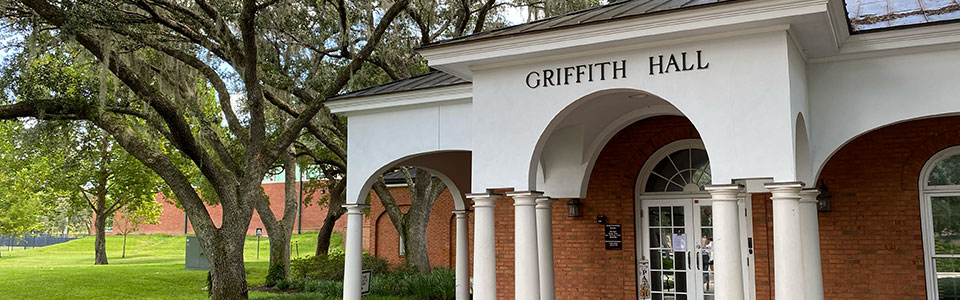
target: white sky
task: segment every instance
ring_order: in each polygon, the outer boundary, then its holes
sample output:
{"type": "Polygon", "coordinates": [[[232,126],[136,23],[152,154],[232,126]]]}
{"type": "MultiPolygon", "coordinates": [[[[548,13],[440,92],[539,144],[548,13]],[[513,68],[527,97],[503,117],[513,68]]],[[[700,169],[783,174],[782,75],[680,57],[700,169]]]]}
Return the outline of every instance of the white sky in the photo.
{"type": "MultiPolygon", "coordinates": [[[[525,7],[517,8],[509,6],[505,6],[504,16],[510,25],[515,25],[523,23],[527,23],[526,22],[527,11],[525,7]]],[[[499,2],[508,2],[503,0],[502,0],[499,2]]]]}

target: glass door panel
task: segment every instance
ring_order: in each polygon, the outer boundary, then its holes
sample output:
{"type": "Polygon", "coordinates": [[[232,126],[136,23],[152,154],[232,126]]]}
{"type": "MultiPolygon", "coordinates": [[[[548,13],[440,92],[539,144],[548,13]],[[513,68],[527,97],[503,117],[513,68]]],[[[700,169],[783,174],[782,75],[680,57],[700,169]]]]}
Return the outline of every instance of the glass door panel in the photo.
{"type": "Polygon", "coordinates": [[[692,285],[693,277],[691,262],[691,249],[687,245],[693,245],[690,227],[693,223],[690,204],[676,201],[650,201],[643,206],[647,216],[647,220],[644,224],[644,233],[646,233],[644,249],[650,262],[650,275],[651,299],[664,300],[680,300],[695,299],[695,291],[692,285]]]}
{"type": "Polygon", "coordinates": [[[700,200],[693,206],[697,212],[695,216],[695,222],[698,227],[695,238],[696,244],[695,249],[696,253],[697,263],[695,270],[698,288],[703,300],[713,300],[715,291],[715,270],[713,260],[714,256],[713,245],[713,229],[712,206],[710,201],[700,200]]]}

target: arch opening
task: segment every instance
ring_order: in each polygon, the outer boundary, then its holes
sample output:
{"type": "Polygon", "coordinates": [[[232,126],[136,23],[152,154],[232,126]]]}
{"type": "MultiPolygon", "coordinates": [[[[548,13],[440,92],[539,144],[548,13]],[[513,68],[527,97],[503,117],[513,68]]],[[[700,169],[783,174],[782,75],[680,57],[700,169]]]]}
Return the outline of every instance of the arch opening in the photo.
{"type": "Polygon", "coordinates": [[[629,89],[612,89],[592,93],[574,102],[557,114],[541,135],[531,160],[530,171],[531,186],[557,198],[579,198],[586,197],[590,174],[600,153],[611,139],[623,129],[641,120],[658,116],[685,116],[679,109],[659,96],[641,90],[629,89]]]}
{"type": "Polygon", "coordinates": [[[810,157],[810,146],[804,117],[802,113],[798,113],[795,125],[795,143],[794,141],[795,152],[796,176],[798,180],[804,182],[809,186],[815,186],[810,157]]]}
{"type": "Polygon", "coordinates": [[[433,152],[416,154],[401,158],[383,166],[368,176],[357,199],[351,203],[365,204],[374,183],[380,176],[390,170],[403,166],[413,167],[427,172],[440,179],[452,195],[456,210],[463,210],[467,208],[465,194],[470,191],[471,177],[471,151],[439,151],[433,152]]]}

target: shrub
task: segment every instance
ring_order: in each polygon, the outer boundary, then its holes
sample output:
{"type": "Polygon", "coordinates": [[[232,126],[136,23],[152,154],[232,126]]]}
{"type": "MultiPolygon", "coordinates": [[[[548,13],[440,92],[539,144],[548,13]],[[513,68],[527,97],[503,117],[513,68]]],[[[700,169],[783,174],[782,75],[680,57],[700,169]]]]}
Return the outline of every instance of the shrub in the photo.
{"type": "Polygon", "coordinates": [[[378,275],[387,274],[389,270],[389,262],[385,259],[373,256],[367,253],[363,253],[362,264],[364,269],[368,269],[372,271],[372,275],[378,275]]]}
{"type": "Polygon", "coordinates": [[[291,285],[290,281],[289,281],[285,279],[281,279],[275,283],[275,287],[280,290],[283,291],[290,289],[291,285]]]}
{"type": "Polygon", "coordinates": [[[290,287],[294,288],[302,292],[311,293],[315,293],[331,297],[342,297],[343,283],[338,281],[324,280],[302,280],[291,283],[290,287]]]}
{"type": "Polygon", "coordinates": [[[320,255],[309,257],[295,259],[291,260],[291,274],[295,279],[314,280],[342,280],[343,276],[344,257],[341,255],[330,254],[332,255],[320,255]]]}
{"type": "Polygon", "coordinates": [[[265,286],[270,287],[275,286],[278,282],[287,280],[285,272],[286,274],[283,264],[274,264],[269,267],[268,273],[265,280],[265,286]]]}
{"type": "MultiPolygon", "coordinates": [[[[304,280],[324,280],[339,281],[343,279],[344,257],[342,252],[337,251],[333,251],[327,255],[321,255],[291,260],[291,277],[304,280]]],[[[387,274],[389,264],[385,259],[374,257],[364,252],[362,260],[363,268],[372,270],[373,275],[387,274]]]]}
{"type": "Polygon", "coordinates": [[[409,274],[403,277],[401,284],[403,288],[402,294],[406,296],[410,296],[416,299],[445,300],[455,298],[455,274],[452,270],[446,269],[438,268],[427,274],[409,274]]]}

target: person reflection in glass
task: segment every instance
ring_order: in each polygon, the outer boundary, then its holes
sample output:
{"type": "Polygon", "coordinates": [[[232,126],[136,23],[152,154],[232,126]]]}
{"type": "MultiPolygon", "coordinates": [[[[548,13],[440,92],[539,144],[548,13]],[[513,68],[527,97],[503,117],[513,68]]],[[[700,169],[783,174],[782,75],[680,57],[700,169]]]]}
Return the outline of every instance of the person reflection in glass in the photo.
{"type": "Polygon", "coordinates": [[[703,279],[705,286],[705,290],[710,290],[710,271],[713,271],[713,259],[712,238],[705,236],[704,235],[701,239],[700,251],[703,274],[703,279]]]}

